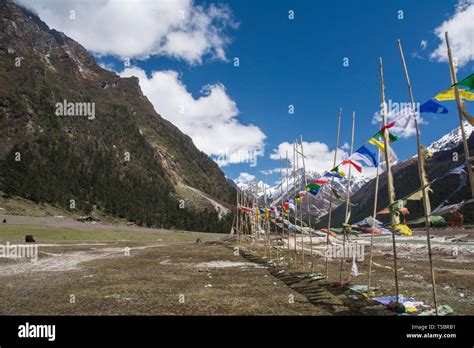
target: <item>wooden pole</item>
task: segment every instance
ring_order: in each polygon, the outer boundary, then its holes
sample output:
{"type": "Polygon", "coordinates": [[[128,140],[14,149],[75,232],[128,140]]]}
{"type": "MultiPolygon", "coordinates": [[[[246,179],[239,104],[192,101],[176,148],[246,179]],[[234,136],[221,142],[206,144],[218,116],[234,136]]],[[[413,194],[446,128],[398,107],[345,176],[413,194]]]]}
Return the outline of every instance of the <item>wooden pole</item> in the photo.
{"type": "Polygon", "coordinates": [[[236,223],[238,244],[238,249],[240,252],[240,222],[239,224],[240,216],[240,201],[239,188],[237,188],[236,191],[236,205],[237,209],[236,212],[237,221],[236,223]]]}
{"type": "MultiPolygon", "coordinates": [[[[280,154],[280,181],[281,195],[282,205],[283,203],[283,185],[282,166],[282,158],[280,154]]],[[[278,231],[277,234],[277,242],[276,240],[277,246],[277,256],[278,262],[280,257],[279,251],[278,238],[278,231]]],[[[282,217],[282,241],[284,241],[284,225],[283,214],[282,217]]],[[[284,249],[283,252],[283,259],[285,259],[284,249]]]]}
{"type": "Polygon", "coordinates": [[[260,246],[261,240],[260,236],[261,222],[261,215],[258,203],[259,187],[259,185],[257,181],[256,184],[256,193],[254,197],[255,213],[255,228],[257,244],[258,249],[260,252],[260,246]],[[260,215],[260,220],[259,218],[260,215]]]}
{"type": "Polygon", "coordinates": [[[453,86],[456,101],[458,112],[460,127],[463,143],[465,155],[465,164],[469,179],[471,193],[471,197],[474,198],[474,177],[472,168],[470,162],[469,157],[470,159],[469,149],[465,132],[463,120],[462,109],[462,103],[460,99],[459,92],[457,85],[457,76],[453,61],[450,45],[449,41],[448,32],[445,32],[445,36],[447,48],[451,79],[453,86]]]}
{"type": "MultiPolygon", "coordinates": [[[[295,207],[297,207],[296,196],[300,194],[299,193],[301,189],[301,181],[299,177],[299,158],[300,152],[299,147],[299,143],[296,139],[295,142],[296,164],[296,177],[298,181],[297,189],[296,186],[296,181],[295,184],[295,207]]],[[[304,265],[304,241],[303,228],[302,207],[301,205],[299,210],[300,216],[300,233],[301,241],[302,263],[302,269],[304,270],[305,266],[304,265]]],[[[297,214],[295,210],[295,219],[296,221],[297,214]]],[[[296,236],[295,234],[295,238],[296,240],[296,236]]],[[[296,228],[295,231],[296,233],[296,228]]]]}
{"type": "MultiPolygon", "coordinates": [[[[431,207],[429,197],[429,188],[427,187],[422,189],[422,196],[424,211],[425,226],[426,232],[428,255],[429,260],[431,277],[433,300],[434,302],[436,315],[438,315],[436,289],[435,276],[433,267],[430,231],[430,226],[429,217],[431,213],[431,207]]],[[[422,158],[423,155],[421,147],[417,114],[415,113],[414,118],[416,133],[418,156],[418,169],[420,184],[423,187],[426,183],[425,168],[422,167],[424,162],[422,158]]],[[[400,40],[398,39],[397,41],[403,65],[408,88],[411,105],[411,112],[415,112],[415,104],[412,90],[407,67],[404,56],[400,40]]]]}
{"type": "MultiPolygon", "coordinates": [[[[311,272],[314,272],[314,268],[313,247],[313,242],[312,235],[311,220],[310,199],[309,192],[305,195],[307,196],[306,200],[307,204],[308,218],[308,223],[310,238],[310,254],[311,268],[311,272]]],[[[300,136],[301,153],[302,159],[303,171],[305,187],[308,185],[306,172],[305,163],[305,159],[303,145],[303,139],[301,134],[300,136]]]]}
{"type": "Polygon", "coordinates": [[[267,220],[267,210],[268,212],[267,203],[267,177],[265,174],[264,181],[264,214],[265,216],[264,221],[265,231],[267,239],[266,247],[267,251],[268,249],[269,259],[271,259],[270,237],[270,235],[271,231],[269,217],[267,220]]]}
{"type": "MultiPolygon", "coordinates": [[[[385,157],[386,169],[388,192],[388,196],[389,206],[391,206],[395,199],[395,194],[389,154],[390,154],[390,148],[388,133],[387,129],[384,129],[383,135],[384,137],[384,151],[385,157]]],[[[384,87],[383,70],[382,58],[379,58],[380,76],[380,85],[382,112],[383,126],[385,126],[387,121],[386,112],[386,107],[384,87]]],[[[392,243],[394,259],[394,271],[395,285],[396,299],[398,304],[399,298],[398,273],[397,264],[396,241],[395,233],[392,233],[392,243]]],[[[398,225],[399,221],[398,216],[391,214],[391,225],[398,225]]]]}
{"type": "MultiPolygon", "coordinates": [[[[294,209],[294,226],[292,230],[294,237],[294,260],[295,268],[297,265],[297,236],[296,232],[297,220],[297,205],[293,203],[294,209]]],[[[296,161],[296,145],[294,141],[293,143],[293,160],[292,164],[293,170],[293,197],[297,196],[296,195],[296,171],[295,167],[296,161]]],[[[289,216],[291,212],[291,208],[289,211],[289,216]]]]}
{"type": "Polygon", "coordinates": [[[370,290],[371,284],[372,267],[373,257],[373,246],[374,230],[376,222],[377,210],[378,193],[379,185],[379,173],[380,153],[380,149],[378,149],[377,152],[377,162],[376,175],[375,188],[374,199],[373,220],[372,227],[370,244],[369,259],[369,270],[368,279],[367,294],[368,296],[370,290]]]}
{"type": "MultiPolygon", "coordinates": [[[[325,265],[326,281],[329,279],[329,261],[328,257],[329,249],[329,238],[331,225],[332,209],[333,192],[332,191],[334,181],[334,177],[332,177],[331,180],[330,193],[328,223],[326,245],[325,265]]],[[[339,141],[340,129],[341,122],[342,108],[339,109],[338,120],[337,132],[336,139],[336,144],[334,154],[333,167],[336,167],[337,155],[338,145],[339,141]]]]}
{"type": "MultiPolygon", "coordinates": [[[[351,165],[349,165],[348,177],[346,189],[346,197],[345,218],[344,223],[348,225],[349,219],[350,194],[350,187],[352,171],[351,165]]],[[[342,286],[342,277],[343,269],[345,258],[345,242],[347,237],[346,233],[346,229],[343,225],[343,257],[341,258],[340,269],[340,283],[342,286]]],[[[352,127],[351,142],[350,155],[352,155],[353,151],[354,140],[355,120],[355,111],[353,111],[352,120],[352,127]]]]}
{"type": "MultiPolygon", "coordinates": [[[[285,201],[288,196],[289,192],[289,178],[288,159],[288,150],[286,150],[286,184],[285,201]]],[[[287,231],[287,235],[288,243],[287,247],[288,251],[288,266],[292,265],[291,264],[290,251],[290,234],[289,227],[288,225],[287,231]]],[[[288,223],[290,223],[290,216],[288,212],[288,223]]],[[[283,209],[282,210],[283,216],[285,215],[283,209]]],[[[282,204],[283,206],[283,201],[282,204]]]]}
{"type": "MultiPolygon", "coordinates": [[[[248,211],[246,219],[246,232],[249,237],[251,234],[251,221],[250,212],[251,214],[249,199],[248,192],[245,197],[246,206],[248,210],[248,211]]],[[[248,242],[248,237],[247,240],[248,242]]]]}
{"type": "Polygon", "coordinates": [[[249,214],[251,212],[250,207],[250,201],[248,193],[247,193],[245,198],[246,200],[246,207],[248,208],[247,221],[247,233],[250,238],[251,235],[251,218],[249,214]]]}

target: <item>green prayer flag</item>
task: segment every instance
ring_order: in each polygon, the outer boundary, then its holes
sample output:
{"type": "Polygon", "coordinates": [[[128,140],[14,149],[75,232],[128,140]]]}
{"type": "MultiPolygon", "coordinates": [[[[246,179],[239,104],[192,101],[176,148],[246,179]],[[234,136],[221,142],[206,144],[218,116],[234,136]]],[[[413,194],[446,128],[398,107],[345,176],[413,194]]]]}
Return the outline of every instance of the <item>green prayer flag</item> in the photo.
{"type": "MultiPolygon", "coordinates": [[[[398,136],[395,135],[391,133],[389,133],[389,141],[392,142],[393,142],[399,139],[398,136]]],[[[383,135],[380,131],[375,135],[381,138],[383,138],[383,135]]]]}
{"type": "Polygon", "coordinates": [[[304,188],[308,191],[315,190],[319,190],[321,186],[317,184],[311,183],[309,184],[304,188]]]}
{"type": "Polygon", "coordinates": [[[474,73],[470,75],[457,83],[456,85],[460,85],[468,87],[469,90],[474,90],[474,73]]]}

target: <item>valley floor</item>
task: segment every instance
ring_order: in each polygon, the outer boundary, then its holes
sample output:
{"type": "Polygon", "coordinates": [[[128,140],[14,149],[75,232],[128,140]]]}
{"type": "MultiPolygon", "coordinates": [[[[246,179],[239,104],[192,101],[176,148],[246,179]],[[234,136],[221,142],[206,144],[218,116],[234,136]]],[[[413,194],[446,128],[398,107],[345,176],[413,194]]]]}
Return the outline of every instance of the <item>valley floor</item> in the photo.
{"type": "MultiPolygon", "coordinates": [[[[0,245],[24,243],[24,235],[34,235],[38,249],[38,261],[0,258],[0,315],[285,315],[391,315],[384,307],[351,290],[330,284],[339,279],[340,260],[329,261],[330,282],[309,279],[306,275],[310,272],[310,256],[306,255],[304,273],[301,267],[301,253],[297,254],[297,267],[294,266],[294,253],[282,249],[277,260],[276,250],[272,250],[273,263],[269,264],[269,250],[262,245],[241,239],[240,253],[236,253],[237,239],[223,235],[148,229],[122,225],[88,224],[64,218],[4,215],[0,214],[0,220],[7,219],[7,224],[0,224],[0,245]]],[[[473,314],[473,269],[472,256],[464,254],[461,258],[445,257],[435,261],[440,304],[449,304],[457,314],[473,314]]],[[[421,254],[408,257],[401,252],[399,267],[401,293],[430,304],[429,275],[426,258],[421,254]]],[[[391,294],[393,282],[392,260],[384,246],[386,241],[380,240],[377,245],[378,252],[374,253],[373,284],[378,287],[377,294],[391,294]]],[[[353,280],[353,284],[367,284],[367,257],[359,266],[360,275],[353,280]]],[[[324,272],[324,259],[318,256],[314,260],[314,272],[324,272]]],[[[344,266],[344,278],[348,276],[352,262],[348,259],[344,266]]]]}

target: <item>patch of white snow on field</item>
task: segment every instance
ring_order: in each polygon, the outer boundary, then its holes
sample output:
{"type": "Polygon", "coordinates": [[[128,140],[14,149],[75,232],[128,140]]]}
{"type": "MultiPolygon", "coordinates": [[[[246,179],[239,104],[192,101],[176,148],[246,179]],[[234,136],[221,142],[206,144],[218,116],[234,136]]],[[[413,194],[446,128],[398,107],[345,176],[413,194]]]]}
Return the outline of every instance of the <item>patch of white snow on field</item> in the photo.
{"type": "Polygon", "coordinates": [[[259,265],[254,263],[246,262],[227,261],[225,260],[217,260],[219,261],[214,261],[198,263],[199,264],[194,265],[194,267],[201,268],[220,268],[239,267],[245,267],[250,266],[259,267],[259,265]]]}
{"type": "MultiPolygon", "coordinates": [[[[40,258],[35,261],[35,260],[25,258],[23,259],[15,259],[16,263],[0,266],[0,276],[6,276],[24,273],[62,271],[66,271],[79,269],[81,263],[97,259],[102,259],[120,256],[125,256],[125,247],[115,247],[113,248],[105,248],[97,250],[82,251],[62,253],[49,253],[39,250],[39,252],[48,255],[48,257],[40,258]]],[[[155,244],[153,245],[129,248],[130,254],[132,256],[134,251],[160,246],[155,244]]]]}

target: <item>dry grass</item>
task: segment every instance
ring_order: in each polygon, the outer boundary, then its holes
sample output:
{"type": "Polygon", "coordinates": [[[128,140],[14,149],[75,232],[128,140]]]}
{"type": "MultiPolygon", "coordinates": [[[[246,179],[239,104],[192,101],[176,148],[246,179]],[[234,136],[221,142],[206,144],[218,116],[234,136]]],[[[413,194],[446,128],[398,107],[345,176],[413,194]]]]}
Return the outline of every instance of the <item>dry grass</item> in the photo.
{"type": "MultiPolygon", "coordinates": [[[[0,240],[21,241],[24,235],[33,233],[39,242],[39,258],[37,266],[17,267],[23,261],[0,259],[0,280],[2,295],[0,299],[0,315],[261,315],[391,315],[388,311],[359,294],[331,283],[339,280],[340,260],[329,261],[329,282],[305,280],[302,276],[310,272],[310,258],[306,255],[304,272],[301,266],[301,254],[297,253],[297,265],[287,266],[288,259],[294,257],[293,251],[280,253],[286,259],[274,266],[268,263],[268,252],[251,244],[243,244],[239,255],[234,254],[235,240],[227,241],[219,235],[169,231],[120,230],[115,227],[97,230],[86,228],[69,229],[30,225],[3,225],[0,240]],[[53,258],[57,262],[51,270],[46,268],[53,258]],[[75,303],[70,303],[71,294],[75,296],[75,303]],[[203,243],[197,245],[196,238],[202,239],[203,243]],[[130,256],[126,255],[125,248],[130,248],[130,256]]],[[[435,263],[439,304],[448,304],[460,315],[473,313],[472,290],[474,265],[469,258],[436,258],[435,263]]],[[[400,293],[432,305],[429,271],[426,257],[420,256],[398,260],[400,293]]],[[[389,255],[375,255],[374,262],[380,265],[373,267],[373,285],[378,286],[377,295],[393,295],[394,289],[392,259],[389,255]]],[[[360,275],[352,281],[356,284],[367,284],[367,258],[359,266],[360,275]]],[[[314,271],[325,273],[324,258],[315,258],[314,271]]],[[[351,265],[349,259],[344,265],[343,279],[347,279],[351,265]]]]}

